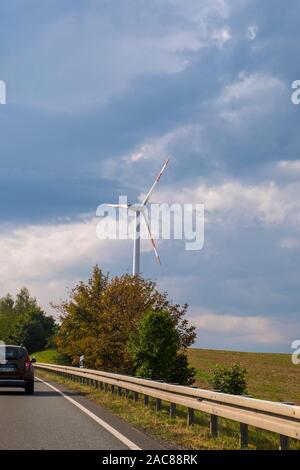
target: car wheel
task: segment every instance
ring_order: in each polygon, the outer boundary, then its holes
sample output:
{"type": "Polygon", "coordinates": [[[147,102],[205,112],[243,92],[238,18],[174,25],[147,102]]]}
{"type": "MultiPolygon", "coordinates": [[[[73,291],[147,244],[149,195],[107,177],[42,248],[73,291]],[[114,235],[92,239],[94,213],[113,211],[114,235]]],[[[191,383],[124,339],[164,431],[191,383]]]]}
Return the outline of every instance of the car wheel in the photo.
{"type": "Polygon", "coordinates": [[[34,382],[32,381],[30,382],[25,383],[25,393],[29,395],[33,395],[34,393],[34,382]]]}

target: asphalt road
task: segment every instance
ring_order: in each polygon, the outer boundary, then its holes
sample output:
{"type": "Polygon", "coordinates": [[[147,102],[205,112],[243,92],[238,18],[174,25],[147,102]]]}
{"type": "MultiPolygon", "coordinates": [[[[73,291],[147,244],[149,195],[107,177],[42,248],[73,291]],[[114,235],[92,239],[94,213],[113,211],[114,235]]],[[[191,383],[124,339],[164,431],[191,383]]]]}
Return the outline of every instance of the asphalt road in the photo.
{"type": "Polygon", "coordinates": [[[159,443],[142,433],[101,407],[83,397],[77,392],[69,390],[65,386],[50,382],[54,387],[62,392],[64,396],[46,384],[36,380],[35,387],[35,393],[32,397],[25,395],[23,389],[0,388],[0,449],[12,450],[17,449],[77,450],[123,450],[136,447],[142,449],[162,449],[159,443]]]}

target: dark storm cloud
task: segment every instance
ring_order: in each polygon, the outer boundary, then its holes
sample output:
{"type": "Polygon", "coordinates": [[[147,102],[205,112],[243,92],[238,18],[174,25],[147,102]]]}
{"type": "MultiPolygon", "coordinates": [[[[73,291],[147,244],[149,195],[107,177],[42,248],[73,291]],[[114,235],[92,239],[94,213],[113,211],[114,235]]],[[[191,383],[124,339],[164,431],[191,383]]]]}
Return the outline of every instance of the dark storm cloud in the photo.
{"type": "MultiPolygon", "coordinates": [[[[0,18],[1,78],[7,82],[7,105],[0,107],[0,218],[3,223],[24,224],[54,222],[58,218],[95,212],[98,203],[115,201],[119,194],[128,194],[132,200],[148,188],[167,154],[173,157],[162,184],[176,194],[186,187],[196,191],[200,181],[209,188],[233,181],[249,189],[275,181],[278,192],[289,184],[292,175],[279,171],[279,161],[299,160],[300,137],[299,132],[300,108],[291,104],[291,82],[300,78],[300,68],[297,52],[300,35],[298,25],[300,6],[296,0],[289,2],[288,6],[270,1],[196,1],[185,2],[178,0],[129,2],[50,0],[11,1],[2,5],[0,18]]],[[[297,324],[299,273],[298,227],[296,223],[253,224],[249,227],[243,220],[235,219],[229,229],[223,224],[208,226],[204,250],[196,254],[182,251],[179,244],[163,242],[163,266],[159,272],[150,254],[143,254],[143,271],[148,276],[158,275],[159,281],[181,302],[188,300],[193,307],[223,315],[260,316],[272,320],[297,324]]],[[[284,338],[259,347],[265,349],[288,349],[291,336],[288,332],[284,338]]],[[[106,262],[105,268],[118,272],[130,264],[130,254],[125,251],[118,265],[106,262]]],[[[254,338],[246,340],[249,347],[256,347],[254,338]]],[[[72,270],[70,263],[65,272],[67,278],[72,270]]],[[[82,264],[82,276],[89,269],[82,264]]]]}

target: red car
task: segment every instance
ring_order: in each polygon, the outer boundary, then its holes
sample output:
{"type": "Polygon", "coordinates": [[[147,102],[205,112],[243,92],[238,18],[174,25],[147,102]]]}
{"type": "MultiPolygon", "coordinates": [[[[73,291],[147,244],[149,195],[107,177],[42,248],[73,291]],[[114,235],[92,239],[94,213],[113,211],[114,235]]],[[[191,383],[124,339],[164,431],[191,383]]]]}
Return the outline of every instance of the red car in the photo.
{"type": "Polygon", "coordinates": [[[25,393],[32,395],[34,392],[34,370],[33,363],[37,361],[33,357],[31,360],[25,347],[14,345],[0,345],[0,387],[21,387],[25,389],[25,393]]]}

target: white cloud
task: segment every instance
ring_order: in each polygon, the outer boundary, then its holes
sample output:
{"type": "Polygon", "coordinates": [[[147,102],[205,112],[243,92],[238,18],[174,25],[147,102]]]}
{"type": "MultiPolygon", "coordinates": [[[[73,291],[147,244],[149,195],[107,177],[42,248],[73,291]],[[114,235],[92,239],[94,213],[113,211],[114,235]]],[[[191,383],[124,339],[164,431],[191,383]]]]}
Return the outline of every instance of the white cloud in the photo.
{"type": "Polygon", "coordinates": [[[17,280],[50,279],[55,279],[70,269],[82,266],[82,264],[92,263],[98,259],[105,261],[108,255],[106,250],[103,250],[103,243],[96,238],[94,219],[88,219],[70,223],[64,223],[53,225],[29,225],[9,230],[2,231],[0,235],[0,248],[3,255],[0,270],[1,278],[7,281],[11,279],[17,280]]]}
{"type": "Polygon", "coordinates": [[[278,163],[278,170],[283,174],[294,177],[299,177],[300,175],[300,161],[299,159],[297,160],[283,160],[278,163]]]}
{"type": "Polygon", "coordinates": [[[190,124],[177,127],[171,131],[155,138],[146,140],[131,152],[123,156],[121,161],[113,159],[107,159],[104,163],[93,165],[92,172],[98,174],[102,178],[104,177],[109,179],[120,180],[124,186],[128,185],[131,188],[141,189],[141,184],[145,184],[147,189],[152,183],[166,158],[169,157],[173,158],[173,152],[178,154],[178,149],[186,149],[188,146],[189,152],[198,152],[200,147],[204,151],[207,147],[203,139],[202,130],[202,126],[198,124],[190,124]],[[140,167],[138,170],[136,164],[144,160],[151,164],[153,169],[152,180],[149,175],[149,166],[146,173],[144,175],[140,167]],[[137,173],[139,173],[139,177],[137,182],[137,173]]]}
{"type": "Polygon", "coordinates": [[[258,30],[258,26],[254,24],[248,26],[246,34],[246,38],[252,41],[256,38],[258,30]]]}
{"type": "Polygon", "coordinates": [[[208,222],[214,222],[231,223],[236,220],[243,221],[250,223],[256,223],[270,225],[282,224],[287,223],[294,226],[300,226],[300,185],[297,183],[290,183],[285,185],[281,185],[272,181],[254,185],[244,184],[238,181],[233,180],[219,185],[194,184],[194,187],[183,188],[180,192],[176,193],[170,188],[158,188],[157,194],[153,198],[157,197],[160,201],[172,203],[172,202],[187,203],[204,203],[208,216],[207,215],[208,222]]]}
{"type": "Polygon", "coordinates": [[[287,237],[282,240],[280,244],[281,247],[290,250],[294,250],[300,248],[300,239],[293,237],[287,237]]]}
{"type": "Polygon", "coordinates": [[[285,89],[283,82],[276,77],[262,73],[255,73],[248,75],[241,71],[237,80],[229,85],[225,86],[218,98],[216,100],[215,104],[219,111],[220,116],[226,121],[235,125],[241,125],[246,122],[249,123],[249,118],[269,113],[285,89]]]}
{"type": "MultiPolygon", "coordinates": [[[[129,231],[131,238],[118,240],[112,238],[114,233],[110,232],[110,238],[101,240],[97,236],[96,230],[101,218],[89,216],[82,216],[78,220],[45,225],[27,225],[18,227],[0,226],[0,239],[1,261],[0,267],[1,287],[0,297],[9,291],[14,293],[25,284],[41,302],[46,309],[51,299],[57,301],[61,296],[66,297],[66,287],[72,287],[81,279],[83,270],[90,273],[93,266],[97,263],[104,269],[114,266],[116,270],[124,262],[128,263],[128,270],[131,271],[133,217],[129,218],[129,231]]],[[[141,230],[142,241],[140,249],[144,252],[152,252],[152,246],[147,238],[148,232],[142,223],[141,230]]],[[[153,254],[153,265],[156,259],[153,254]]]]}
{"type": "Polygon", "coordinates": [[[194,325],[201,330],[215,332],[216,334],[223,333],[227,335],[238,336],[241,341],[263,344],[280,344],[284,339],[280,323],[275,320],[262,316],[237,316],[225,314],[223,315],[210,312],[199,314],[197,317],[193,316],[191,320],[194,325]]]}
{"type": "Polygon", "coordinates": [[[98,220],[92,217],[86,217],[69,223],[61,223],[50,225],[28,225],[15,228],[1,226],[0,237],[1,263],[0,267],[1,287],[1,295],[4,295],[7,291],[14,292],[25,284],[41,302],[44,308],[48,308],[50,300],[58,301],[61,296],[66,297],[66,287],[73,287],[75,282],[82,278],[83,269],[90,272],[93,265],[98,263],[102,266],[115,264],[129,253],[123,248],[128,241],[100,240],[96,237],[96,227],[98,220]]]}
{"type": "Polygon", "coordinates": [[[222,28],[224,29],[220,29],[213,32],[212,37],[215,41],[217,45],[221,46],[225,43],[231,39],[231,34],[229,28],[222,28]]]}
{"type": "Polygon", "coordinates": [[[160,161],[171,153],[176,148],[184,143],[189,145],[189,151],[198,150],[200,144],[202,127],[197,124],[190,124],[175,128],[175,129],[149,141],[144,143],[128,156],[124,156],[124,160],[130,162],[143,159],[160,161]]]}

